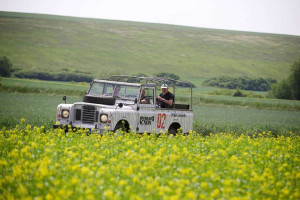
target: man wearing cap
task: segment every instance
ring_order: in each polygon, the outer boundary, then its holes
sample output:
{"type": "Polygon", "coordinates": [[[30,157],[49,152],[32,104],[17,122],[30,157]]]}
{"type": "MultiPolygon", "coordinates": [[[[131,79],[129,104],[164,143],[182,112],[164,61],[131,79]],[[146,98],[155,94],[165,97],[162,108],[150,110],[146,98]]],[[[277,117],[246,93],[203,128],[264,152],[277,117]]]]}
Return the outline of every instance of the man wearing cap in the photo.
{"type": "Polygon", "coordinates": [[[168,91],[168,85],[166,84],[162,84],[161,88],[162,92],[158,97],[157,99],[159,104],[161,108],[167,108],[168,106],[172,106],[174,101],[174,95],[168,91]]]}

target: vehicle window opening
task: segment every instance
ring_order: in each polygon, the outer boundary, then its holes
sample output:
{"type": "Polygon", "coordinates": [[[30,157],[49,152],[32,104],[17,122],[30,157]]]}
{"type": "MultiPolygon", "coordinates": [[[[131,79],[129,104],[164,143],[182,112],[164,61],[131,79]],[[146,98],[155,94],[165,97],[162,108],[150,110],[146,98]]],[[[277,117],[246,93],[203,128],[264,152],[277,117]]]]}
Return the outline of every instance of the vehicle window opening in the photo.
{"type": "Polygon", "coordinates": [[[142,87],[140,90],[140,103],[143,104],[154,104],[154,88],[142,87]]]}

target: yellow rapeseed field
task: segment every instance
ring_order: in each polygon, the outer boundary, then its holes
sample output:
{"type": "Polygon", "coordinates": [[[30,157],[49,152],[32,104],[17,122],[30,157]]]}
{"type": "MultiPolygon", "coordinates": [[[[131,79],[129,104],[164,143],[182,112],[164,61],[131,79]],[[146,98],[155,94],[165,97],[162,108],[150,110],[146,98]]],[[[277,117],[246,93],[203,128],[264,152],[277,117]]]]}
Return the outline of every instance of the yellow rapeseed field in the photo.
{"type": "Polygon", "coordinates": [[[180,134],[176,136],[167,135],[143,134],[130,133],[119,135],[107,133],[102,136],[97,134],[90,134],[83,130],[65,133],[62,129],[44,131],[44,127],[32,127],[23,120],[16,128],[7,130],[4,126],[0,132],[0,199],[47,199],[130,199],[134,200],[143,199],[260,199],[300,199],[300,159],[299,136],[292,133],[287,137],[273,137],[270,132],[264,132],[251,138],[245,135],[235,136],[227,133],[215,134],[204,137],[193,132],[185,136],[180,134]]]}

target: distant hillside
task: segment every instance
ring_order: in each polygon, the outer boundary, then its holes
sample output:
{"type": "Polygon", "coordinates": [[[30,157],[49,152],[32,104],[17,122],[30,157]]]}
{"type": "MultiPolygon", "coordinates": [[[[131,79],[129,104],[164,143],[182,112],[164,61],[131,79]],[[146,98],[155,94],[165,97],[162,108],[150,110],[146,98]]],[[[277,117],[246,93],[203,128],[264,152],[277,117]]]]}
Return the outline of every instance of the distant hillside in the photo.
{"type": "Polygon", "coordinates": [[[300,58],[300,37],[295,36],[229,31],[156,24],[106,20],[77,18],[56,16],[0,12],[0,56],[7,56],[15,66],[28,70],[40,70],[52,72],[58,72],[64,69],[70,69],[91,72],[98,78],[113,74],[131,74],[144,73],[150,75],[160,72],[171,72],[177,74],[183,79],[195,82],[200,79],[219,76],[230,76],[267,77],[278,79],[285,78],[289,72],[289,66],[296,60],[300,58]]]}

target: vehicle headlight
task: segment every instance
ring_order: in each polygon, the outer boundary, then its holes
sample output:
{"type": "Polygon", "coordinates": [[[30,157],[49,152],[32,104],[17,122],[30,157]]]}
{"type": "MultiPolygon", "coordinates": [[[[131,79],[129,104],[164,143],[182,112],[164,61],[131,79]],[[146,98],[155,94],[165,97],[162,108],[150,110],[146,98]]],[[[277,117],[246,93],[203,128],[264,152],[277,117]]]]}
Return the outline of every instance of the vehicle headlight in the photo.
{"type": "Polygon", "coordinates": [[[69,110],[62,110],[62,118],[68,118],[69,116],[69,110]]]}
{"type": "Polygon", "coordinates": [[[108,121],[108,116],[105,114],[101,114],[100,117],[100,122],[105,123],[108,121]]]}

